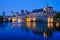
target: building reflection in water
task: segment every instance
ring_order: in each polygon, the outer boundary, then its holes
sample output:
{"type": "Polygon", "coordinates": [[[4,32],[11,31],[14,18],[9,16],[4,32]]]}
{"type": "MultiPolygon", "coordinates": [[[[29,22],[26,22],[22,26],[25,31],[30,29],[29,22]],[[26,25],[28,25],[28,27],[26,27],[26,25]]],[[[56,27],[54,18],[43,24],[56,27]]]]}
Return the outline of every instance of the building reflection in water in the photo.
{"type": "Polygon", "coordinates": [[[36,22],[26,22],[26,27],[29,28],[35,28],[36,26],[36,22]]]}
{"type": "Polygon", "coordinates": [[[14,27],[18,25],[16,23],[12,23],[12,27],[14,27]]]}
{"type": "Polygon", "coordinates": [[[21,27],[22,23],[14,22],[13,24],[12,22],[12,27],[21,27]]]}
{"type": "Polygon", "coordinates": [[[43,33],[44,37],[48,38],[47,37],[47,33],[45,32],[43,33]]]}
{"type": "Polygon", "coordinates": [[[26,22],[26,27],[29,28],[31,27],[31,22],[26,22]]]}
{"type": "MultiPolygon", "coordinates": [[[[25,22],[24,24],[26,25],[23,27],[27,27],[27,30],[32,29],[32,32],[35,34],[43,35],[47,40],[49,36],[50,38],[53,34],[53,31],[57,29],[54,29],[54,27],[55,25],[53,25],[54,23],[53,22],[49,22],[45,24],[46,23],[42,23],[30,22],[25,22]]],[[[18,27],[23,26],[20,22],[22,21],[18,22],[20,23],[13,23],[12,25],[13,27],[18,26],[18,27]]],[[[56,27],[59,27],[59,22],[56,22],[56,23],[56,27]]]]}
{"type": "Polygon", "coordinates": [[[53,22],[48,22],[48,28],[52,28],[53,26],[53,22]]]}
{"type": "Polygon", "coordinates": [[[20,23],[12,23],[12,27],[21,27],[22,24],[20,23]]]}
{"type": "Polygon", "coordinates": [[[55,28],[57,32],[60,32],[60,22],[56,22],[55,28]]]}
{"type": "Polygon", "coordinates": [[[32,27],[35,28],[36,26],[36,22],[32,22],[32,27]]]}
{"type": "Polygon", "coordinates": [[[59,22],[56,22],[56,27],[59,27],[59,22]]]}
{"type": "Polygon", "coordinates": [[[21,27],[22,19],[21,18],[15,19],[17,18],[13,18],[12,21],[12,26],[15,27],[21,27]]]}
{"type": "Polygon", "coordinates": [[[20,23],[18,23],[18,27],[21,27],[22,24],[20,23]]]}
{"type": "Polygon", "coordinates": [[[50,38],[53,34],[54,27],[53,22],[48,22],[47,24],[43,23],[37,23],[35,28],[33,29],[32,30],[34,34],[36,34],[43,35],[47,40],[49,36],[50,38]],[[38,26],[38,24],[39,24],[39,25],[38,26]]]}

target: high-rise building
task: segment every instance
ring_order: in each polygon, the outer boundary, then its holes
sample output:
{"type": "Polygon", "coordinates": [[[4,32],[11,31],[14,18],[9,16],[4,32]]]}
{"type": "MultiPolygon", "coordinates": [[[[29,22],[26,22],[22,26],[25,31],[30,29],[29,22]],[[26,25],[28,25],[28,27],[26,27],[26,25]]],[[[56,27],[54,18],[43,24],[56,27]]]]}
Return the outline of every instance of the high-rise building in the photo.
{"type": "Polygon", "coordinates": [[[3,16],[5,16],[5,12],[3,10],[3,16]]]}
{"type": "Polygon", "coordinates": [[[3,11],[3,19],[5,22],[5,11],[3,11]]]}
{"type": "Polygon", "coordinates": [[[26,14],[30,14],[30,11],[26,10],[26,14]]]}
{"type": "Polygon", "coordinates": [[[31,14],[30,13],[30,11],[26,10],[21,10],[21,15],[31,14]]]}
{"type": "Polygon", "coordinates": [[[13,17],[14,15],[14,11],[11,10],[11,13],[13,17]]]}
{"type": "Polygon", "coordinates": [[[25,14],[24,10],[21,10],[21,15],[25,15],[25,14]]]}

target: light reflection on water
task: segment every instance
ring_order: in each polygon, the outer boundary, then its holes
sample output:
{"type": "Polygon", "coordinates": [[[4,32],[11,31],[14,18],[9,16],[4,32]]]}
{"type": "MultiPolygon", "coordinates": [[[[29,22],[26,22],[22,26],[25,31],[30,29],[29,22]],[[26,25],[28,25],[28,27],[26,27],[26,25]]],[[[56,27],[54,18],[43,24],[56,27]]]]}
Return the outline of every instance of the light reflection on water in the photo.
{"type": "Polygon", "coordinates": [[[59,27],[59,22],[56,22],[56,27],[59,27]]]}
{"type": "MultiPolygon", "coordinates": [[[[15,32],[17,33],[16,29],[20,28],[19,30],[22,32],[20,29],[23,29],[25,31],[31,30],[32,34],[29,35],[32,36],[33,33],[34,35],[38,35],[41,36],[41,35],[47,39],[50,38],[50,37],[53,38],[53,32],[56,32],[57,33],[59,31],[60,32],[60,23],[59,22],[56,22],[57,23],[21,22],[21,23],[5,23],[4,25],[3,23],[0,23],[0,28],[4,28],[4,30],[8,31],[9,29],[10,31],[14,31],[12,29],[15,29],[15,32]],[[15,28],[17,28],[15,29],[15,28]],[[26,29],[28,29],[26,30],[26,29]],[[6,28],[5,28],[6,27],[6,28]],[[6,29],[7,29],[7,30],[6,29]]],[[[20,35],[20,34],[17,34],[17,35],[20,35]]],[[[23,32],[26,33],[26,32],[23,32]]],[[[27,35],[27,34],[24,34],[27,35]]],[[[30,31],[29,32],[30,33],[30,31]]],[[[1,30],[0,31],[1,31],[1,30]]],[[[2,30],[3,31],[3,30],[2,30]]],[[[23,34],[22,34],[23,35],[23,34]]],[[[57,36],[56,37],[57,37],[57,36]]]]}
{"type": "Polygon", "coordinates": [[[53,27],[53,23],[51,22],[48,23],[48,28],[49,28],[53,27]]]}
{"type": "Polygon", "coordinates": [[[26,27],[29,28],[31,27],[31,22],[26,22],[26,27]]]}

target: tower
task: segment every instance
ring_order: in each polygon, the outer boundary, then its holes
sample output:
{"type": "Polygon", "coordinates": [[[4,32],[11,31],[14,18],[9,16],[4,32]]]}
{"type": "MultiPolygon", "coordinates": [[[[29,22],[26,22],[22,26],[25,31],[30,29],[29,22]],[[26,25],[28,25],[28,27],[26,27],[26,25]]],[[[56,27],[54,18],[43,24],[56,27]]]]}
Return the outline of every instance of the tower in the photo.
{"type": "Polygon", "coordinates": [[[13,17],[14,15],[14,11],[11,10],[11,13],[13,17]]]}
{"type": "Polygon", "coordinates": [[[21,15],[25,15],[24,10],[21,10],[21,15]]]}
{"type": "Polygon", "coordinates": [[[5,21],[5,11],[3,11],[3,21],[5,21]]]}
{"type": "Polygon", "coordinates": [[[46,8],[48,8],[49,7],[47,3],[46,8]]]}

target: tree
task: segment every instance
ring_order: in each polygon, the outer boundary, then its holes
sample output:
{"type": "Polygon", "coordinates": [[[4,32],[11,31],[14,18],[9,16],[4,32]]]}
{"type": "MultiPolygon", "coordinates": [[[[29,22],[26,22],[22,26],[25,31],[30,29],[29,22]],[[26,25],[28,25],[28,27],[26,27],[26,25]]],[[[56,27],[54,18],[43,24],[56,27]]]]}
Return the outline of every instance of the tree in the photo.
{"type": "Polygon", "coordinates": [[[59,18],[60,20],[60,12],[57,12],[56,14],[56,18],[59,18]]]}

